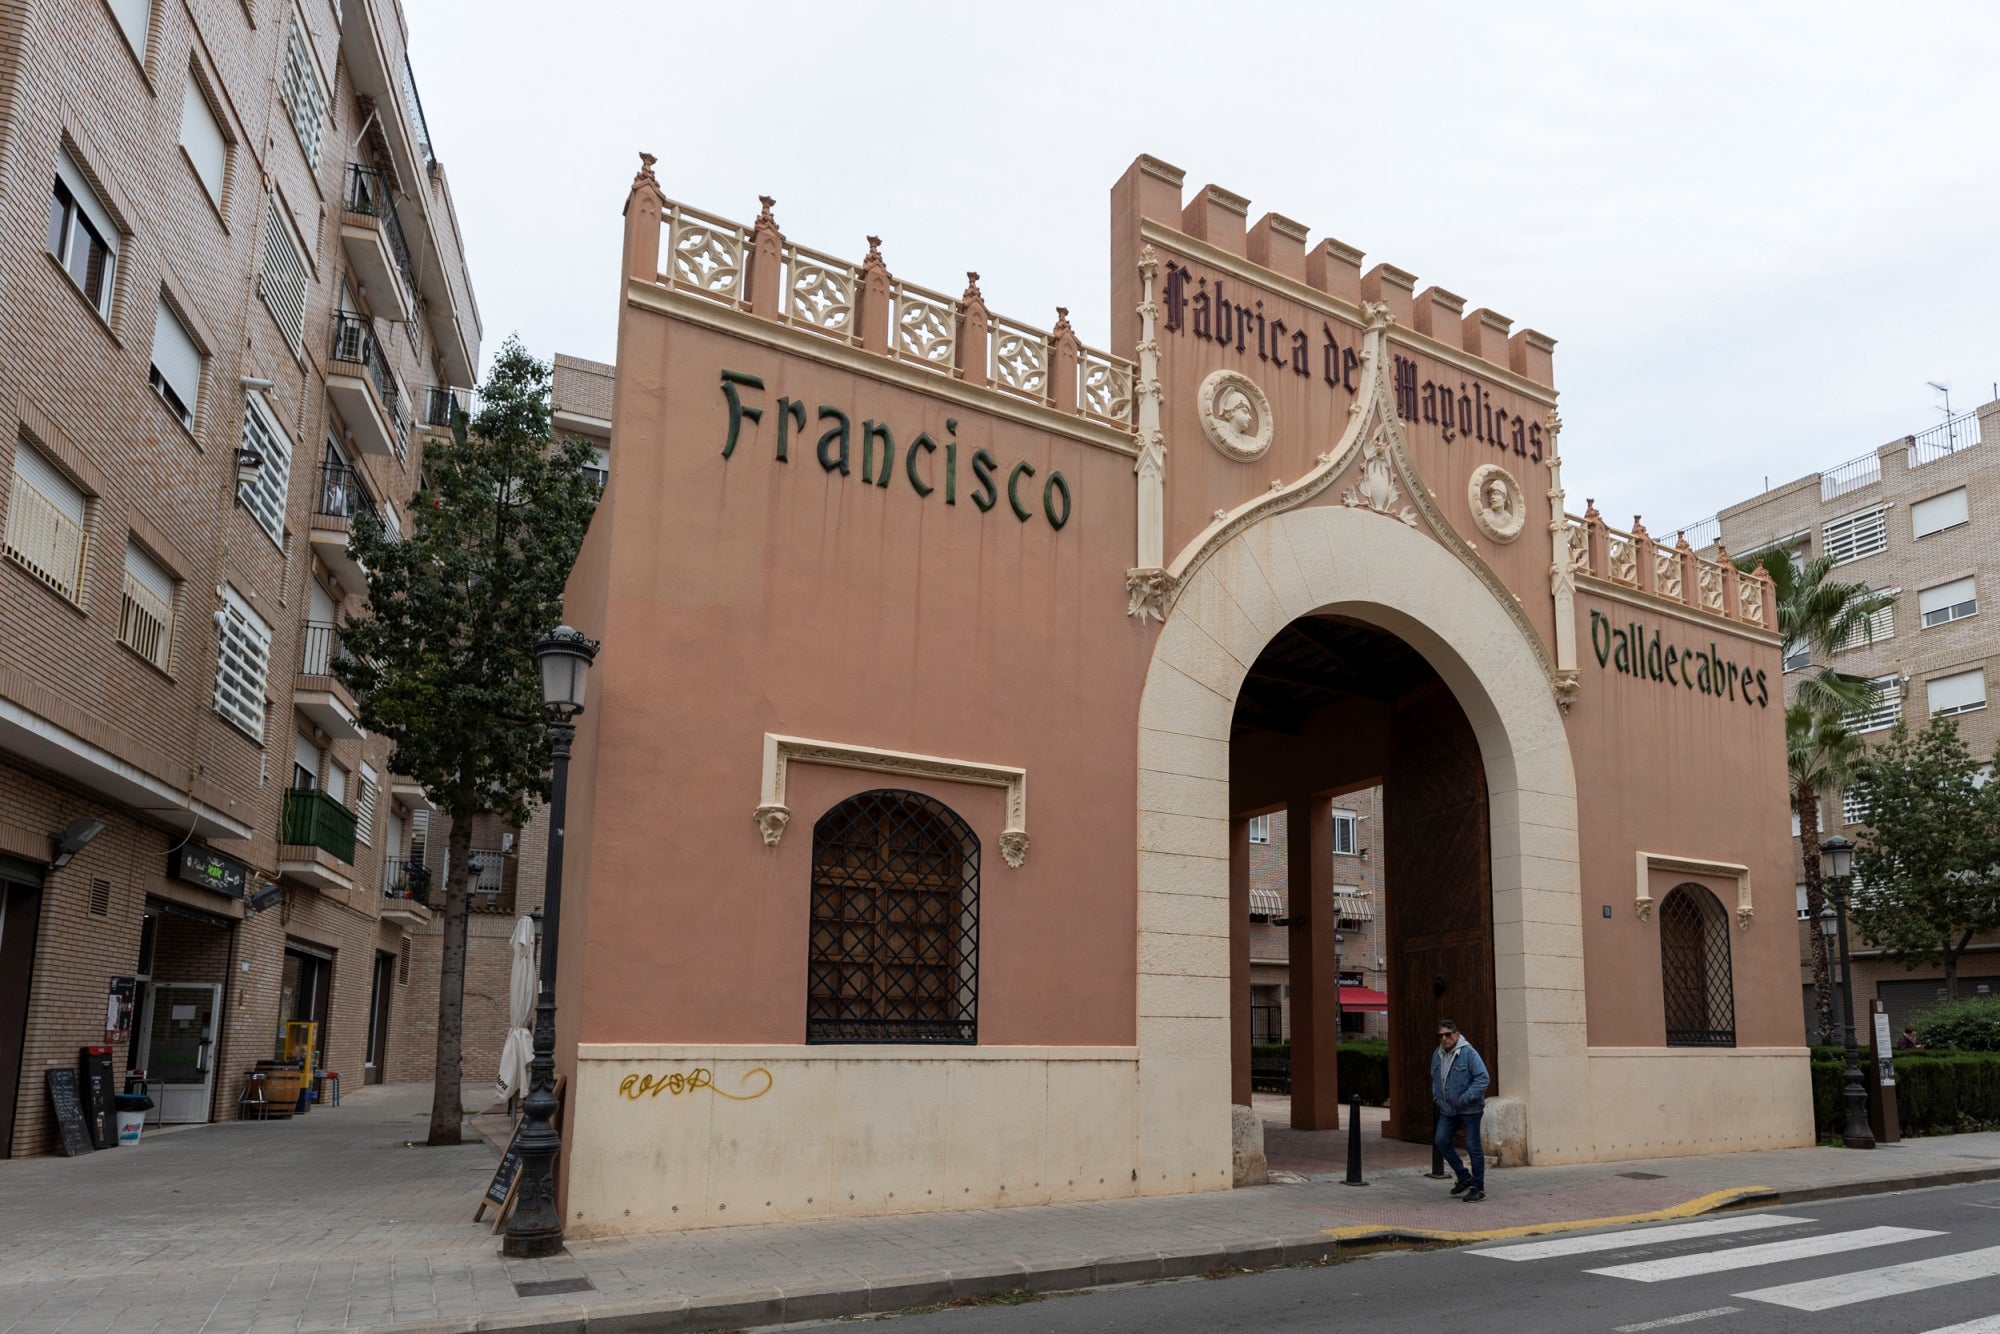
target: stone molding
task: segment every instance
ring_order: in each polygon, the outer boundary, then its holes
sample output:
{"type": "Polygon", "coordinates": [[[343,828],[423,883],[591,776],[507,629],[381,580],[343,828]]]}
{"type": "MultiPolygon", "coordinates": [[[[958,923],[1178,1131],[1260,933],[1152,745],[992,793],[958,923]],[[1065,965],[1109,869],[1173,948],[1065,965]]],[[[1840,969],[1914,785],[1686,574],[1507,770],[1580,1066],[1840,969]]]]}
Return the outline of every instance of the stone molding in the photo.
{"type": "Polygon", "coordinates": [[[1641,851],[1636,852],[1637,883],[1634,907],[1640,921],[1650,921],[1654,902],[1650,892],[1649,873],[1653,871],[1735,880],[1737,884],[1737,903],[1734,911],[1740,928],[1749,928],[1755,915],[1749,869],[1746,865],[1641,851]]]}
{"type": "Polygon", "coordinates": [[[754,813],[766,846],[777,847],[791,817],[786,795],[789,764],[799,762],[999,787],[1005,790],[1006,824],[1000,836],[1000,852],[1009,867],[1020,868],[1028,852],[1029,838],[1025,825],[1026,772],[1023,768],[765,733],[764,737],[760,803],[754,813]]]}

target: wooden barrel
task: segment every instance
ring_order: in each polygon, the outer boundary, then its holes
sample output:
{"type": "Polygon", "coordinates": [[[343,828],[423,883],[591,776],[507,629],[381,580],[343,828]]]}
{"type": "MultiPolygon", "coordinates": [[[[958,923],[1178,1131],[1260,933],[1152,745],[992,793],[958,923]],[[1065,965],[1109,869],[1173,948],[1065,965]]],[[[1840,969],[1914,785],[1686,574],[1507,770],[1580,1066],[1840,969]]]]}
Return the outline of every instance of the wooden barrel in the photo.
{"type": "Polygon", "coordinates": [[[266,1105],[263,1116],[276,1119],[287,1119],[293,1117],[300,1087],[302,1072],[298,1064],[282,1061],[258,1061],[256,1069],[265,1076],[263,1083],[266,1105]]]}

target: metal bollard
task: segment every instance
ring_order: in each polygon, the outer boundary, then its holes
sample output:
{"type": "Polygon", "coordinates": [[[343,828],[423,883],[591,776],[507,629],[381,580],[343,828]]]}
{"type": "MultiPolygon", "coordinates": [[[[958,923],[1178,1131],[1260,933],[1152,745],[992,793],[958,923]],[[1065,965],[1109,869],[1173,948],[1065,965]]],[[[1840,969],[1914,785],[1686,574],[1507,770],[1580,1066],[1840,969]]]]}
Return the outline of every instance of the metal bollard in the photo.
{"type": "Polygon", "coordinates": [[[1444,1169],[1443,1155],[1437,1144],[1437,1137],[1436,1132],[1439,1118],[1439,1114],[1434,1110],[1433,1116],[1432,1159],[1431,1169],[1427,1176],[1431,1179],[1446,1179],[1449,1174],[1444,1169]]]}
{"type": "Polygon", "coordinates": [[[1356,1093],[1350,1096],[1348,1108],[1349,1122],[1348,1156],[1346,1177],[1343,1184],[1350,1186],[1364,1186],[1368,1184],[1362,1177],[1362,1147],[1360,1113],[1362,1104],[1360,1095],[1356,1093]]]}

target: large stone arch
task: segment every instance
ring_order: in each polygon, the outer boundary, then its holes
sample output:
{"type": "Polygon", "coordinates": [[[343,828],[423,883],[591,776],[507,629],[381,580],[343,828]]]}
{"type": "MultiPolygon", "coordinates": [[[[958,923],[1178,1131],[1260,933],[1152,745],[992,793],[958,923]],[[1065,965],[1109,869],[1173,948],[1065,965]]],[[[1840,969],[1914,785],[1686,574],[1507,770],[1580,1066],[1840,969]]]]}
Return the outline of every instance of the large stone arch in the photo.
{"type": "Polygon", "coordinates": [[[1489,791],[1499,1047],[1511,1097],[1525,1108],[1525,1148],[1532,1162],[1588,1158],[1591,1143],[1575,780],[1564,726],[1544,658],[1487,584],[1432,536],[1367,509],[1320,505],[1273,514],[1227,541],[1189,573],[1160,632],[1142,696],[1138,753],[1138,1042],[1140,1065],[1140,1188],[1148,1193],[1209,1188],[1230,1178],[1229,744],[1237,693],[1261,650],[1293,619],[1316,612],[1338,613],[1393,632],[1423,654],[1452,690],[1479,740],[1489,791]]]}

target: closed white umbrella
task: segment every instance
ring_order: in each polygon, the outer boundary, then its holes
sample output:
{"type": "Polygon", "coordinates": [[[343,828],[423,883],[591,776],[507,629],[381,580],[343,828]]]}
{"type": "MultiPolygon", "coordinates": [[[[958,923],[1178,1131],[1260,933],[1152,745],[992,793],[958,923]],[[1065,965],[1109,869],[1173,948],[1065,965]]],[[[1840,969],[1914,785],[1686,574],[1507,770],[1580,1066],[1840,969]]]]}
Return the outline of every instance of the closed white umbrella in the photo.
{"type": "Polygon", "coordinates": [[[529,1027],[536,999],[537,969],[534,953],[535,936],[532,920],[524,915],[519,920],[510,941],[513,956],[510,979],[510,1028],[501,1053],[496,1088],[501,1099],[511,1098],[525,1089],[532,1052],[532,1034],[529,1027]]]}

